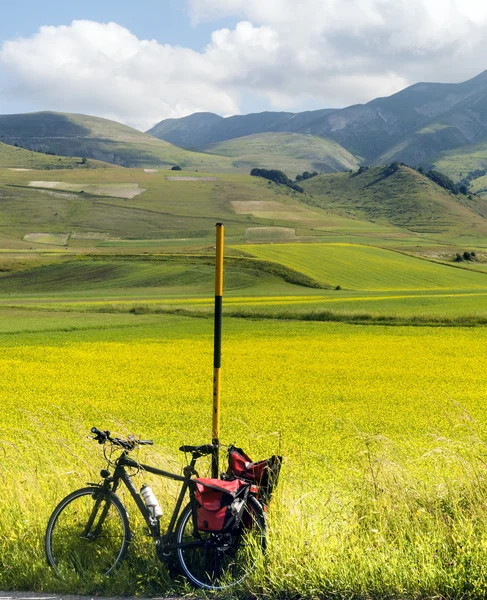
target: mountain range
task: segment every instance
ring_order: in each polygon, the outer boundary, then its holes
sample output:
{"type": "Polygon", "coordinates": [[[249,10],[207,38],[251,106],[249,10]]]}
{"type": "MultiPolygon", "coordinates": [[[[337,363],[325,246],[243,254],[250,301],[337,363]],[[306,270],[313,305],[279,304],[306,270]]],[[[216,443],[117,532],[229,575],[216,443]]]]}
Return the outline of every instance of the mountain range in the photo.
{"type": "Polygon", "coordinates": [[[185,169],[212,172],[246,172],[255,167],[283,169],[291,178],[306,170],[327,173],[354,170],[361,165],[384,165],[397,161],[410,165],[441,170],[457,181],[463,181],[477,188],[473,180],[487,176],[487,70],[476,77],[463,83],[417,83],[393,95],[341,109],[324,109],[299,113],[272,112],[224,117],[211,113],[197,113],[178,119],[165,119],[145,133],[110,120],[86,115],[48,112],[0,116],[0,142],[49,154],[90,158],[126,167],[170,168],[177,165],[185,169]]]}
{"type": "Polygon", "coordinates": [[[470,167],[469,154],[483,154],[480,160],[475,161],[475,168],[485,168],[487,164],[487,70],[467,82],[455,84],[433,83],[417,83],[391,96],[337,110],[327,109],[299,113],[269,112],[224,118],[211,113],[197,113],[178,119],[164,119],[147,132],[153,136],[184,148],[206,150],[208,145],[236,138],[270,132],[289,132],[308,134],[335,141],[365,164],[383,164],[395,161],[430,167],[439,163],[458,179],[466,175],[464,171],[470,167]],[[458,169],[454,165],[460,155],[466,169],[458,169]]]}

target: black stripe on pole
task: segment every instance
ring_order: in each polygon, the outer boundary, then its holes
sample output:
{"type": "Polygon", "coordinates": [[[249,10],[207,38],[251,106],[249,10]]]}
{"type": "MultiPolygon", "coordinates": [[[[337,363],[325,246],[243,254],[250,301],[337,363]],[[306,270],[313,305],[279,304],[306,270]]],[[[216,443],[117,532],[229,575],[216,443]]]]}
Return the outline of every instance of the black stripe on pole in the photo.
{"type": "Polygon", "coordinates": [[[215,311],[214,334],[214,368],[221,368],[221,351],[222,329],[222,296],[215,296],[215,311]]]}

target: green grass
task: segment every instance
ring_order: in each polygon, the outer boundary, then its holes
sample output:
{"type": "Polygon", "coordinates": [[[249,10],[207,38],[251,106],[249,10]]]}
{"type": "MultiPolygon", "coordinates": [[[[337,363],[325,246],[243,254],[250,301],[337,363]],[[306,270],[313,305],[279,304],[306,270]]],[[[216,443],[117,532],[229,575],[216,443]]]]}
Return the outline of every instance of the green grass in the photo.
{"type": "Polygon", "coordinates": [[[452,150],[442,153],[435,159],[434,164],[435,168],[445,173],[455,180],[458,181],[470,173],[479,169],[485,169],[487,166],[487,145],[486,141],[482,141],[475,144],[467,145],[457,149],[452,150]]]}
{"type": "Polygon", "coordinates": [[[248,245],[241,248],[259,258],[278,262],[302,272],[322,283],[331,286],[339,285],[345,289],[366,290],[459,289],[487,289],[487,275],[468,271],[430,262],[384,249],[350,244],[284,244],[280,245],[262,245],[254,246],[248,245]]]}
{"type": "Polygon", "coordinates": [[[396,173],[386,177],[383,167],[371,167],[364,173],[322,175],[304,182],[302,187],[314,197],[307,202],[345,215],[352,214],[359,218],[393,225],[424,234],[439,234],[446,232],[451,235],[467,229],[473,234],[485,236],[487,229],[487,220],[460,202],[457,197],[449,193],[415,171],[406,167],[400,167],[396,173]]]}
{"type": "Polygon", "coordinates": [[[81,163],[81,158],[76,158],[60,156],[53,156],[31,151],[26,149],[5,144],[0,142],[0,169],[4,168],[41,170],[91,168],[103,166],[109,168],[109,164],[91,160],[85,164],[81,163]]]}
{"type": "MultiPolygon", "coordinates": [[[[328,321],[370,324],[456,326],[477,326],[487,323],[487,274],[459,268],[455,268],[377,248],[329,244],[243,246],[248,257],[250,250],[266,260],[228,256],[225,260],[225,315],[249,319],[328,321]],[[349,289],[336,290],[327,284],[334,273],[339,273],[342,283],[349,278],[349,289]]],[[[214,263],[211,255],[166,254],[155,256],[88,256],[68,259],[60,255],[47,256],[29,268],[30,259],[5,258],[0,263],[3,274],[0,278],[0,308],[16,307],[33,310],[39,307],[50,312],[70,311],[92,313],[123,314],[184,314],[209,318],[213,310],[214,263]]]]}
{"type": "Polygon", "coordinates": [[[487,196],[487,175],[474,179],[471,183],[470,189],[473,193],[478,194],[483,197],[487,196]]]}
{"type": "MultiPolygon", "coordinates": [[[[0,294],[21,294],[28,295],[46,292],[57,294],[67,292],[78,294],[81,288],[85,291],[114,289],[120,292],[136,288],[161,288],[161,295],[166,294],[168,288],[174,293],[178,290],[182,293],[197,295],[204,293],[211,294],[214,281],[214,258],[203,255],[161,255],[157,257],[80,257],[75,260],[55,260],[49,264],[7,272],[0,279],[0,294]]],[[[300,272],[272,262],[251,260],[244,258],[226,258],[225,263],[225,285],[227,290],[251,288],[257,286],[263,288],[285,283],[320,289],[320,283],[300,272]]]]}
{"type": "Polygon", "coordinates": [[[257,167],[282,170],[291,178],[305,171],[316,171],[326,173],[358,168],[359,160],[353,155],[333,140],[310,135],[293,133],[262,133],[211,144],[199,149],[205,152],[232,157],[234,167],[250,169],[257,167]]]}
{"type": "MultiPolygon", "coordinates": [[[[263,179],[245,175],[219,174],[216,180],[171,181],[165,178],[174,174],[171,170],[148,174],[141,169],[125,169],[114,167],[110,169],[70,171],[44,171],[41,179],[29,172],[0,171],[0,234],[16,239],[18,244],[28,233],[103,234],[108,242],[92,237],[83,241],[71,236],[68,245],[73,248],[104,246],[113,248],[124,244],[120,240],[168,240],[188,239],[187,247],[191,248],[193,239],[213,241],[215,221],[225,222],[227,236],[235,241],[244,241],[248,227],[291,227],[299,238],[315,238],[329,233],[375,237],[380,240],[387,238],[400,240],[405,235],[400,229],[334,214],[320,208],[303,204],[303,195],[291,191],[284,186],[270,185],[263,179]],[[120,198],[94,195],[99,193],[120,195],[125,187],[132,195],[134,186],[147,191],[133,198],[120,198]],[[44,189],[30,188],[29,182],[42,179],[44,189]]],[[[29,242],[20,247],[38,247],[29,242]]]]}

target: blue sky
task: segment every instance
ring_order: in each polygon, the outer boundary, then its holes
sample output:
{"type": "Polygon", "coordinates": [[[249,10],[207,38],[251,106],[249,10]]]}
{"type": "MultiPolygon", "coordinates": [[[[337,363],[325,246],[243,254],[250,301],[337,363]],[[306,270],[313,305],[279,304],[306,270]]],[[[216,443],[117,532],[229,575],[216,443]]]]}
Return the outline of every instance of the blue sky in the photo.
{"type": "Polygon", "coordinates": [[[460,82],[487,69],[487,3],[482,0],[357,0],[179,0],[139,0],[135,2],[108,0],[85,0],[73,3],[67,0],[20,0],[3,4],[0,21],[0,114],[42,110],[85,113],[115,119],[143,130],[166,118],[177,118],[194,112],[209,111],[225,116],[267,110],[297,111],[362,103],[397,92],[418,81],[460,82]]]}
{"type": "Polygon", "coordinates": [[[183,0],[138,0],[131,2],[124,0],[84,0],[77,2],[66,0],[18,0],[18,2],[2,2],[0,25],[0,44],[7,40],[19,37],[28,37],[36,33],[41,25],[66,25],[75,20],[83,19],[101,22],[114,21],[130,30],[141,39],[156,39],[162,43],[185,46],[199,50],[207,44],[214,29],[224,27],[234,27],[236,18],[218,19],[192,26],[187,3],[183,0]]]}

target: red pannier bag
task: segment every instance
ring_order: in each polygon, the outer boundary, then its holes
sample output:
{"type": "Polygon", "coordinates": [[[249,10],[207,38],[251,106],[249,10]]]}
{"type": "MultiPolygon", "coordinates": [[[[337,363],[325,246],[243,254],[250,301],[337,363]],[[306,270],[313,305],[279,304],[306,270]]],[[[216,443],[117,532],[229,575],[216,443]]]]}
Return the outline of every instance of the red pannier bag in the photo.
{"type": "Polygon", "coordinates": [[[237,528],[242,517],[250,485],[246,482],[239,479],[234,479],[230,481],[224,481],[219,479],[203,478],[194,478],[195,488],[197,524],[198,531],[222,532],[237,528]]]}
{"type": "Polygon", "coordinates": [[[228,450],[228,462],[229,464],[226,476],[229,480],[239,478],[254,484],[258,486],[258,498],[264,505],[268,505],[271,499],[272,493],[278,482],[282,461],[282,457],[275,455],[267,459],[256,462],[252,462],[251,460],[242,449],[231,445],[228,450]]]}

